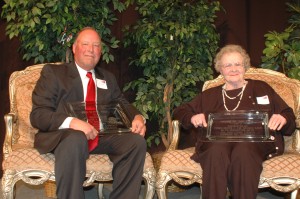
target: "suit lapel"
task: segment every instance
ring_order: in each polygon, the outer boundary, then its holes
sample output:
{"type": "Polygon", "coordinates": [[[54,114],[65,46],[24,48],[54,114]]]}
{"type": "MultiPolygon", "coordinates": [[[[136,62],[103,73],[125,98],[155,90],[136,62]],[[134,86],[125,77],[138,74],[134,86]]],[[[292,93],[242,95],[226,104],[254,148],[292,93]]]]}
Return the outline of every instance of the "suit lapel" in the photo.
{"type": "Polygon", "coordinates": [[[67,68],[68,72],[65,74],[69,74],[68,75],[66,79],[67,83],[71,84],[69,85],[72,90],[72,92],[69,92],[75,94],[71,97],[73,98],[74,96],[74,99],[72,100],[79,101],[84,101],[84,97],[83,90],[82,82],[78,71],[76,66],[74,62],[73,62],[69,64],[68,63],[67,68]]]}
{"type": "MultiPolygon", "coordinates": [[[[96,83],[97,89],[97,101],[101,104],[106,104],[104,103],[105,99],[104,101],[106,94],[105,96],[105,92],[107,92],[107,89],[105,89],[99,88],[99,87],[98,83],[96,83]]],[[[101,80],[105,80],[104,74],[101,71],[97,66],[95,69],[96,82],[97,81],[97,79],[101,80]]]]}

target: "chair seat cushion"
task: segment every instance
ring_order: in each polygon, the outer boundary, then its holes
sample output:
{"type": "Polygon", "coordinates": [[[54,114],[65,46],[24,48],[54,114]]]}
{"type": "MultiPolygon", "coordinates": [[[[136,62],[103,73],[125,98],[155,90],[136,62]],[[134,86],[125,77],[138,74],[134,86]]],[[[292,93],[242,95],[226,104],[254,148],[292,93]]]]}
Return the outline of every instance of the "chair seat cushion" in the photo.
{"type": "Polygon", "coordinates": [[[299,179],[300,177],[300,154],[295,152],[296,153],[284,153],[283,155],[275,157],[265,161],[263,164],[263,171],[261,175],[261,177],[268,178],[275,178],[284,177],[295,178],[299,179]]]}
{"type": "MultiPolygon", "coordinates": [[[[263,164],[263,171],[260,177],[267,178],[278,178],[283,177],[296,178],[300,178],[300,153],[286,153],[284,154],[265,161],[263,164]]],[[[169,172],[167,173],[182,172],[180,171],[189,172],[201,176],[202,176],[202,169],[199,163],[196,162],[191,159],[190,158],[194,151],[194,148],[191,148],[183,150],[170,150],[166,152],[163,156],[161,160],[160,170],[169,172]]]]}
{"type": "Polygon", "coordinates": [[[180,150],[170,150],[166,151],[164,155],[162,157],[160,166],[160,170],[168,171],[170,173],[179,171],[183,171],[188,172],[202,176],[202,169],[199,163],[196,162],[190,159],[194,151],[194,148],[188,148],[190,149],[180,150]]]}
{"type": "MultiPolygon", "coordinates": [[[[54,173],[54,163],[55,159],[53,154],[49,153],[41,155],[36,149],[32,148],[25,148],[21,149],[17,149],[10,153],[7,159],[3,161],[3,170],[9,170],[17,172],[21,172],[27,170],[42,170],[47,172],[54,173]]],[[[100,155],[92,154],[87,161],[87,173],[94,172],[101,174],[111,174],[112,169],[113,165],[109,159],[107,155],[100,155]]],[[[151,157],[149,153],[147,153],[145,163],[144,170],[149,168],[153,168],[153,163],[151,157]]]]}

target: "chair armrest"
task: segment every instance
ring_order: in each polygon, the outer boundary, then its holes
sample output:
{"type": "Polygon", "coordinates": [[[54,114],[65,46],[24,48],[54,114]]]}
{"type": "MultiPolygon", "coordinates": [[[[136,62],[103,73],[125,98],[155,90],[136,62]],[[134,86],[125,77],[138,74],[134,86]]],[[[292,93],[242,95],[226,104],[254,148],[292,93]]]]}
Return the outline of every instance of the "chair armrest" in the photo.
{"type": "Polygon", "coordinates": [[[5,159],[7,158],[8,154],[12,152],[12,148],[13,132],[13,127],[16,122],[16,115],[12,113],[9,113],[4,115],[5,127],[5,138],[3,146],[3,150],[4,158],[5,159]]]}
{"type": "Polygon", "coordinates": [[[172,139],[170,144],[168,150],[173,150],[177,149],[179,141],[180,131],[180,124],[178,120],[173,120],[172,123],[172,139]]]}

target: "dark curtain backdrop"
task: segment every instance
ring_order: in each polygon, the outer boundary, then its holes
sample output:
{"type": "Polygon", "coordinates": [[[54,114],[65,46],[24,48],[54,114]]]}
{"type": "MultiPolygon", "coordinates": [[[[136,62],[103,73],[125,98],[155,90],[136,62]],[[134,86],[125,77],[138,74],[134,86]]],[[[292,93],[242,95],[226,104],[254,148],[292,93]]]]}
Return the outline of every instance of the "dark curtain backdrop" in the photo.
{"type": "Polygon", "coordinates": [[[253,66],[258,66],[261,61],[262,51],[264,48],[264,42],[265,40],[264,35],[269,31],[276,31],[280,32],[284,30],[288,25],[287,21],[289,16],[286,10],[286,5],[287,0],[220,0],[221,4],[227,12],[220,12],[216,23],[218,30],[221,35],[221,42],[220,46],[230,43],[240,44],[247,50],[251,58],[253,66]]]}
{"type": "MultiPolygon", "coordinates": [[[[252,66],[259,66],[261,61],[262,51],[264,48],[264,35],[269,31],[283,31],[287,26],[288,13],[286,11],[286,4],[287,0],[220,0],[221,4],[224,8],[226,12],[219,12],[216,22],[217,29],[221,36],[220,47],[230,43],[242,45],[249,53],[252,61],[252,66]]],[[[9,112],[8,80],[10,75],[13,71],[24,69],[26,66],[34,64],[31,62],[26,62],[22,60],[22,56],[18,50],[20,43],[18,39],[9,40],[5,33],[6,23],[2,18],[0,21],[0,95],[1,99],[0,112],[0,140],[1,154],[5,131],[4,124],[4,114],[9,112]]],[[[121,48],[114,52],[116,62],[108,65],[101,64],[106,68],[115,74],[119,82],[121,88],[128,82],[139,76],[139,73],[132,68],[128,66],[129,62],[127,58],[130,56],[130,52],[121,48]]],[[[126,25],[134,24],[139,16],[133,8],[129,8],[126,12],[118,15],[118,20],[112,28],[112,32],[122,41],[122,28],[126,25]]],[[[181,146],[184,147],[192,142],[192,136],[185,134],[181,146]]],[[[125,93],[130,100],[134,100],[134,93],[125,93]]],[[[1,11],[4,2],[0,1],[1,11]]],[[[0,178],[3,172],[0,170],[0,178]]],[[[1,156],[1,163],[3,157],[1,156]]]]}

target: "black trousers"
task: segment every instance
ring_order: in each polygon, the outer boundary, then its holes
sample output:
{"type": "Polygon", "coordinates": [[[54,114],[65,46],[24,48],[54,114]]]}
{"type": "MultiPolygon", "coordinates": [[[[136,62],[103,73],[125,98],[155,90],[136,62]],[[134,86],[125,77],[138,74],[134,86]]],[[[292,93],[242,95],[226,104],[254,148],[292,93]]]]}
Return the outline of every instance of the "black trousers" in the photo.
{"type": "MultiPolygon", "coordinates": [[[[146,152],[146,144],[145,140],[142,136],[131,133],[129,134],[106,136],[100,137],[98,146],[90,153],[95,154],[107,154],[114,165],[112,173],[113,179],[113,190],[110,195],[110,199],[138,199],[141,184],[146,152]]],[[[84,199],[83,183],[85,179],[86,169],[86,161],[89,155],[87,140],[85,136],[82,132],[70,130],[65,132],[63,138],[54,151],[55,159],[55,175],[57,187],[57,195],[58,199],[84,199]]]]}
{"type": "Polygon", "coordinates": [[[226,199],[227,189],[228,188],[233,199],[255,199],[257,195],[260,175],[262,171],[262,164],[268,155],[269,154],[274,153],[275,148],[274,143],[244,142],[203,142],[200,147],[199,158],[201,166],[203,170],[202,199],[226,199]]]}

